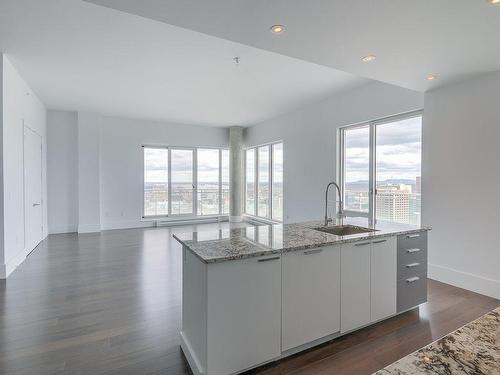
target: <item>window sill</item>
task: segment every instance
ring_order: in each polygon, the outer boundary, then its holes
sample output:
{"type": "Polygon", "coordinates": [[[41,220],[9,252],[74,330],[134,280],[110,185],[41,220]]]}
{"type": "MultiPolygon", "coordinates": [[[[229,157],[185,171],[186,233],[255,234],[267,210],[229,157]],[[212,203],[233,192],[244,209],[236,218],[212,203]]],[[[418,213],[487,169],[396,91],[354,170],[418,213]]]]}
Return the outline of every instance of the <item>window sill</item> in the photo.
{"type": "Polygon", "coordinates": [[[243,217],[248,221],[253,222],[258,224],[262,224],[275,225],[283,224],[283,222],[281,221],[274,220],[267,218],[260,217],[248,214],[244,214],[243,217]]]}

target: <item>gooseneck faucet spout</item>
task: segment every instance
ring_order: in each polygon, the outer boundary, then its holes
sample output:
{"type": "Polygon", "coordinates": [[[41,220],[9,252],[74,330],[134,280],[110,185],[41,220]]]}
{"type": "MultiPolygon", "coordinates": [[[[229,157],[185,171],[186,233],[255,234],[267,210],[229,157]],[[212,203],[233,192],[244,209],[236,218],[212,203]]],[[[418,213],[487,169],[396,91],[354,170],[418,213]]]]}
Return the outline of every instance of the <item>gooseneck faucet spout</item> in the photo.
{"type": "Polygon", "coordinates": [[[328,184],[326,188],[325,201],[325,215],[324,219],[325,221],[324,225],[327,226],[330,221],[331,223],[332,219],[328,217],[328,195],[330,186],[333,185],[336,187],[339,197],[339,206],[338,213],[339,217],[343,218],[343,207],[342,196],[341,191],[339,186],[335,181],[334,183],[333,181],[328,184]]]}

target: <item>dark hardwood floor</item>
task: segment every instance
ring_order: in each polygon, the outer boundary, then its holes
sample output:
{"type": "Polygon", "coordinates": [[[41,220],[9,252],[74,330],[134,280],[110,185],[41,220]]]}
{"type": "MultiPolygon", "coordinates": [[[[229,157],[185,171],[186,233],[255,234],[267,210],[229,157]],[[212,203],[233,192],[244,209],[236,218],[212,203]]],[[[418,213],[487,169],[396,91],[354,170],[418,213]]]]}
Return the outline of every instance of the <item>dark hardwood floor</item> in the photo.
{"type": "MultiPolygon", "coordinates": [[[[0,282],[0,374],[189,374],[190,370],[179,348],[178,332],[181,316],[181,247],[171,236],[175,232],[213,229],[227,224],[206,224],[202,225],[168,228],[121,230],[82,235],[70,234],[49,236],[7,280],[0,282]]],[[[429,284],[429,302],[418,309],[300,354],[251,372],[266,374],[362,374],[373,372],[448,333],[500,305],[499,301],[431,280],[429,284]]]]}

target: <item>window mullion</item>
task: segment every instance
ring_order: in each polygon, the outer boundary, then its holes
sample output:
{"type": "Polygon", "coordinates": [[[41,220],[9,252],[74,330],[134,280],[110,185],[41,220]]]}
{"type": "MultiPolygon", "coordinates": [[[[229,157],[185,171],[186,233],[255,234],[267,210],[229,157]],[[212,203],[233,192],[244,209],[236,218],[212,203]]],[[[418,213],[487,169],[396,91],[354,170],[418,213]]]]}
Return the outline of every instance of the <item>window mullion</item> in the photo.
{"type": "Polygon", "coordinates": [[[168,147],[168,185],[167,183],[168,190],[168,194],[167,192],[168,198],[168,216],[170,216],[172,211],[172,184],[171,182],[172,180],[171,175],[172,177],[171,168],[171,159],[172,161],[171,154],[171,149],[172,148],[168,147]]]}
{"type": "Polygon", "coordinates": [[[273,160],[272,156],[273,150],[273,146],[269,144],[268,149],[269,154],[268,157],[268,174],[269,178],[268,199],[268,213],[267,217],[272,219],[272,200],[273,178],[273,160]]]}
{"type": "Polygon", "coordinates": [[[218,194],[219,196],[219,214],[222,214],[223,212],[222,207],[222,149],[219,149],[219,182],[218,180],[219,186],[219,190],[218,194]]]}
{"type": "Polygon", "coordinates": [[[376,158],[376,127],[375,123],[371,122],[369,126],[370,127],[369,136],[369,218],[375,223],[376,215],[376,158]]]}
{"type": "Polygon", "coordinates": [[[259,202],[259,187],[258,189],[259,179],[258,177],[259,173],[259,165],[258,148],[255,148],[254,155],[255,164],[254,175],[255,182],[254,193],[255,198],[254,209],[254,214],[259,217],[259,208],[258,210],[259,202]]]}

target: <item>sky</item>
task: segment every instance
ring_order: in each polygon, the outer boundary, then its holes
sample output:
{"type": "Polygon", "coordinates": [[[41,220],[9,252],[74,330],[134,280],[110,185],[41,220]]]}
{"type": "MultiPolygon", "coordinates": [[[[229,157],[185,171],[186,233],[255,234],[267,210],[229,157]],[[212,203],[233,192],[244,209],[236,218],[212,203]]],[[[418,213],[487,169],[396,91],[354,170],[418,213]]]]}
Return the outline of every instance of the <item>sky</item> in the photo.
{"type": "MultiPolygon", "coordinates": [[[[385,124],[377,125],[376,130],[376,165],[377,181],[384,181],[390,179],[408,179],[415,180],[416,177],[421,175],[421,116],[385,124]]],[[[368,181],[369,157],[369,126],[346,131],[345,145],[346,149],[346,182],[368,181]]]]}
{"type": "MultiPolygon", "coordinates": [[[[164,183],[168,182],[168,150],[165,148],[144,148],[145,170],[145,182],[164,183]]],[[[203,149],[199,148],[197,156],[198,182],[198,186],[202,187],[203,182],[214,184],[218,184],[219,178],[219,149],[203,149]]],[[[192,169],[193,163],[193,150],[178,150],[172,149],[171,152],[172,183],[178,183],[191,184],[193,180],[193,173],[192,169]]],[[[229,150],[222,150],[222,179],[223,185],[229,184],[229,150]]]]}

